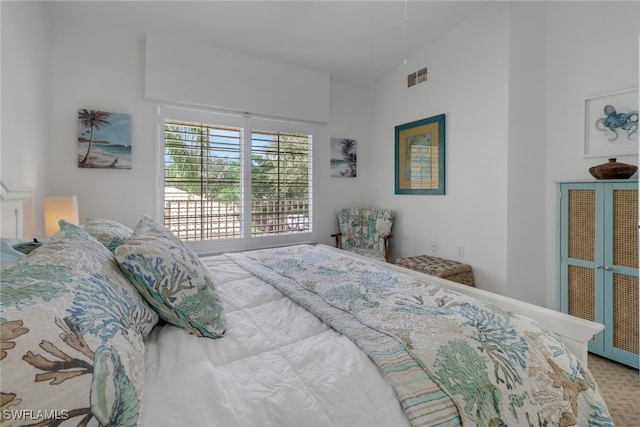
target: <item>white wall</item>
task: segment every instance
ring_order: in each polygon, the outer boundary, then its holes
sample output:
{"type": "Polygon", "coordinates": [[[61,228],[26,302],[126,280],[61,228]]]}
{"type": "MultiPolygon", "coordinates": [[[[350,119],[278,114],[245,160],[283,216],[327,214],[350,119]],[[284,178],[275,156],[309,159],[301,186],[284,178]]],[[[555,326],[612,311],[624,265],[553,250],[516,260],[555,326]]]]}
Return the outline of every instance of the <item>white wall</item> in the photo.
{"type": "MultiPolygon", "coordinates": [[[[454,259],[471,264],[479,287],[541,305],[555,308],[555,181],[563,179],[592,179],[588,173],[589,166],[605,162],[606,158],[585,158],[583,154],[584,132],[584,102],[589,96],[638,86],[638,58],[639,6],[637,2],[495,2],[414,57],[407,64],[379,81],[374,89],[374,110],[372,132],[376,145],[372,164],[385,166],[372,182],[371,197],[379,205],[393,206],[398,211],[392,257],[425,253],[454,259]],[[447,196],[395,196],[393,186],[393,126],[441,113],[447,114],[446,157],[447,196]],[[406,89],[406,74],[426,65],[430,67],[430,82],[406,89]],[[439,253],[431,253],[432,241],[439,241],[439,253]],[[456,247],[463,244],[464,258],[457,258],[456,247]]],[[[623,156],[620,161],[637,164],[637,156],[623,156]]]]}
{"type": "Polygon", "coordinates": [[[545,225],[544,205],[545,175],[545,69],[546,65],[545,50],[545,4],[540,2],[517,2],[510,5],[509,87],[508,185],[507,224],[507,268],[508,290],[506,295],[540,305],[545,305],[545,237],[543,232],[545,225]]]}
{"type": "Polygon", "coordinates": [[[146,34],[144,93],[146,98],[192,105],[201,105],[221,109],[264,114],[269,116],[290,119],[325,123],[329,120],[330,73],[317,71],[216,47],[212,45],[164,34],[150,32],[146,34]],[[179,60],[167,60],[167,52],[178,53],[179,60]]]}
{"type": "Polygon", "coordinates": [[[72,193],[77,195],[81,220],[90,217],[108,217],[131,226],[135,224],[142,213],[153,215],[154,211],[155,172],[155,126],[154,103],[143,99],[144,53],[144,33],[126,26],[89,20],[71,21],[63,14],[55,14],[52,29],[52,78],[53,82],[52,99],[52,122],[51,157],[53,165],[50,176],[50,190],[51,194],[72,193]],[[132,114],[132,170],[89,169],[77,168],[77,111],[83,108],[132,114]]]}
{"type": "MultiPolygon", "coordinates": [[[[582,157],[584,100],[593,95],[638,86],[638,39],[640,15],[638,2],[497,2],[484,9],[376,83],[371,92],[331,83],[329,123],[318,127],[315,156],[319,240],[327,244],[336,228],[334,210],[347,205],[389,206],[398,211],[391,257],[429,253],[428,241],[439,241],[438,254],[472,264],[480,288],[555,307],[555,180],[589,178],[588,167],[607,159],[582,157]],[[394,126],[441,113],[447,114],[447,196],[402,196],[394,194],[394,126]],[[330,178],[329,174],[329,139],[334,136],[358,139],[358,178],[330,178]],[[430,66],[430,82],[407,89],[405,75],[426,65],[430,66]],[[465,245],[464,258],[456,258],[456,246],[465,245]]],[[[154,104],[144,98],[144,31],[122,23],[72,22],[63,14],[54,14],[51,24],[42,3],[2,2],[2,180],[17,186],[33,186],[33,235],[42,237],[41,206],[43,196],[75,193],[79,198],[81,217],[107,216],[133,226],[142,212],[154,213],[155,165],[154,104]],[[79,170],[76,163],[76,117],[78,108],[92,108],[133,114],[133,170],[79,170]]],[[[619,160],[637,165],[637,156],[627,156],[619,160]]]]}
{"type": "Polygon", "coordinates": [[[371,197],[378,205],[393,207],[397,212],[394,230],[392,258],[422,254],[428,254],[459,260],[473,265],[476,281],[485,289],[503,294],[507,294],[507,228],[507,183],[509,91],[509,8],[502,4],[496,4],[484,9],[414,57],[410,58],[407,64],[379,81],[374,88],[374,113],[372,123],[372,133],[375,144],[371,163],[379,171],[371,179],[371,197]],[[394,126],[435,115],[446,114],[446,196],[394,195],[394,126]],[[429,65],[429,81],[410,88],[405,87],[408,73],[429,65]],[[464,258],[457,258],[457,245],[464,245],[464,258]],[[431,253],[430,241],[438,241],[438,253],[431,253]]]}
{"type": "MultiPolygon", "coordinates": [[[[586,99],[600,94],[638,87],[638,35],[640,31],[640,4],[636,2],[549,2],[546,12],[547,28],[546,47],[547,57],[546,80],[545,185],[546,286],[547,305],[555,309],[555,260],[556,180],[592,179],[588,171],[588,167],[606,162],[606,157],[583,157],[584,131],[584,104],[586,99]]],[[[637,155],[629,156],[618,156],[620,162],[638,165],[637,155]]]]}
{"type": "MultiPolygon", "coordinates": [[[[155,206],[155,103],[144,98],[145,52],[145,34],[143,29],[109,23],[71,21],[63,14],[55,14],[52,30],[53,50],[53,95],[52,163],[50,191],[54,193],[73,193],[78,195],[80,217],[109,217],[131,226],[136,223],[141,213],[154,214],[155,206]],[[132,170],[82,169],[77,167],[76,152],[76,118],[79,107],[132,114],[132,170]]],[[[329,178],[329,139],[334,136],[356,138],[361,147],[368,143],[370,114],[369,99],[365,90],[330,83],[330,122],[319,125],[314,144],[314,163],[317,178],[316,187],[318,238],[322,243],[331,243],[330,234],[336,231],[335,209],[365,199],[366,175],[351,179],[329,178]]],[[[283,89],[281,99],[286,99],[287,91],[283,89]]]]}
{"type": "MultiPolygon", "coordinates": [[[[50,113],[51,109],[51,55],[49,31],[50,27],[48,14],[42,4],[33,2],[0,2],[1,18],[1,91],[0,180],[12,189],[32,188],[32,200],[42,200],[48,190],[51,125],[50,113]]],[[[40,236],[44,234],[43,212],[41,203],[32,203],[26,199],[25,208],[25,236],[40,236]]]]}
{"type": "Polygon", "coordinates": [[[319,127],[318,137],[313,141],[315,146],[314,175],[316,177],[315,186],[318,217],[316,221],[319,230],[318,241],[325,244],[333,245],[336,241],[329,236],[338,231],[338,226],[335,211],[340,208],[347,207],[369,206],[371,203],[368,199],[371,178],[379,171],[372,164],[371,155],[373,142],[369,128],[371,120],[370,98],[366,90],[340,84],[332,83],[330,93],[330,119],[328,125],[319,127]],[[344,177],[331,177],[329,168],[330,162],[329,144],[331,137],[357,139],[357,176],[352,178],[344,177]]]}

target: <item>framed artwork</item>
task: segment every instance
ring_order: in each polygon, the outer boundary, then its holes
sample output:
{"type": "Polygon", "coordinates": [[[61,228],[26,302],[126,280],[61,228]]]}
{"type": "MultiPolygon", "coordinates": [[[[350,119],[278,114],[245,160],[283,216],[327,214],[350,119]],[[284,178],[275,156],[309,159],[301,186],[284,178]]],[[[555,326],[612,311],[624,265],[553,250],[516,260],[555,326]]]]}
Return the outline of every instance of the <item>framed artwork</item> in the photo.
{"type": "Polygon", "coordinates": [[[396,126],[395,131],[395,194],[445,195],[445,114],[436,116],[396,126]]]}
{"type": "Polygon", "coordinates": [[[341,177],[357,177],[357,142],[355,139],[339,138],[330,138],[330,176],[341,177]]]}
{"type": "Polygon", "coordinates": [[[87,168],[131,169],[131,114],[115,113],[96,110],[79,109],[77,118],[78,146],[77,155],[78,167],[87,168]]]}
{"type": "Polygon", "coordinates": [[[585,141],[584,152],[585,156],[604,156],[611,157],[616,155],[633,154],[638,153],[638,88],[610,93],[590,98],[585,101],[585,141]]]}

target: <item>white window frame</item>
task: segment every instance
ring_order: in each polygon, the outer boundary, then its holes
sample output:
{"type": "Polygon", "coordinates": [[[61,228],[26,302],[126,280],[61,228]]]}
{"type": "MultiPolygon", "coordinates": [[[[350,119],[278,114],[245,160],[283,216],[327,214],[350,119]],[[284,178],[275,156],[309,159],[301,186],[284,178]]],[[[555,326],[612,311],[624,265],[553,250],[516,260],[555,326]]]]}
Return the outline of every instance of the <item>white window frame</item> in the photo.
{"type": "Polygon", "coordinates": [[[241,196],[243,200],[243,218],[244,230],[243,237],[185,243],[201,256],[230,252],[302,244],[315,244],[317,240],[317,231],[318,227],[316,202],[315,198],[316,190],[315,143],[314,139],[318,133],[316,124],[289,120],[275,119],[252,115],[190,107],[165,104],[157,104],[156,109],[156,164],[155,217],[159,222],[164,222],[164,170],[165,166],[164,151],[165,135],[164,130],[165,120],[181,120],[189,122],[199,122],[208,124],[239,127],[244,130],[241,144],[242,156],[242,181],[241,196]],[[311,158],[312,176],[309,190],[311,207],[310,230],[306,232],[287,234],[252,236],[248,228],[251,223],[251,163],[243,160],[251,157],[251,129],[255,129],[307,134],[311,135],[311,158]]]}

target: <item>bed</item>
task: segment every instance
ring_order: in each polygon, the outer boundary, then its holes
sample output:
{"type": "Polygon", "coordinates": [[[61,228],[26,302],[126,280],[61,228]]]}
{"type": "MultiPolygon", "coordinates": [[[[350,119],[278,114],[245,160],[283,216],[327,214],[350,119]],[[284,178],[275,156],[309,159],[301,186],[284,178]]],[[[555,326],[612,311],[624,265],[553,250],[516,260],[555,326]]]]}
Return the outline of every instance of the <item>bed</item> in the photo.
{"type": "Polygon", "coordinates": [[[22,257],[3,263],[0,305],[2,425],[75,425],[212,426],[389,425],[612,425],[608,410],[588,369],[579,343],[582,335],[602,327],[490,294],[465,295],[451,282],[356,256],[324,245],[304,245],[199,258],[152,217],[143,216],[133,229],[108,219],[89,219],[80,227],[61,221],[61,230],[47,242],[22,257]],[[557,332],[566,333],[570,345],[579,347],[576,355],[557,332]]]}

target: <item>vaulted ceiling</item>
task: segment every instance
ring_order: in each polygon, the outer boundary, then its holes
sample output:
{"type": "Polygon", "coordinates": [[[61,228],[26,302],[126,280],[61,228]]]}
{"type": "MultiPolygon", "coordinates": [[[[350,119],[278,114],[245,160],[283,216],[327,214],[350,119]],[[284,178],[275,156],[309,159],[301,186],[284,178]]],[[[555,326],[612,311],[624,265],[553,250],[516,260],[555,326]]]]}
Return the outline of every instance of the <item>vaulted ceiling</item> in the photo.
{"type": "Polygon", "coordinates": [[[330,73],[332,81],[365,87],[376,79],[402,64],[404,59],[412,56],[484,6],[488,2],[480,1],[239,1],[88,1],[48,2],[53,19],[75,19],[137,26],[148,31],[158,31],[206,42],[216,46],[330,73]]]}

